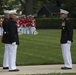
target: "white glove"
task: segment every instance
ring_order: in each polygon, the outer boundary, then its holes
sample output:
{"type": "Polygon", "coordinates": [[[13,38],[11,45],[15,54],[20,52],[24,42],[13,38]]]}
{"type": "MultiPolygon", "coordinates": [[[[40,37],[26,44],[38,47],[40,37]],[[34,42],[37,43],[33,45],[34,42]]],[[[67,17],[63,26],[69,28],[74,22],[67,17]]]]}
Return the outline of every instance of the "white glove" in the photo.
{"type": "Polygon", "coordinates": [[[19,24],[16,26],[21,26],[19,24]]]}
{"type": "Polygon", "coordinates": [[[34,23],[31,25],[34,26],[34,23]]]}
{"type": "Polygon", "coordinates": [[[16,42],[13,42],[12,45],[16,45],[16,42]]]}
{"type": "Polygon", "coordinates": [[[67,41],[68,44],[71,44],[71,41],[67,41]]]}

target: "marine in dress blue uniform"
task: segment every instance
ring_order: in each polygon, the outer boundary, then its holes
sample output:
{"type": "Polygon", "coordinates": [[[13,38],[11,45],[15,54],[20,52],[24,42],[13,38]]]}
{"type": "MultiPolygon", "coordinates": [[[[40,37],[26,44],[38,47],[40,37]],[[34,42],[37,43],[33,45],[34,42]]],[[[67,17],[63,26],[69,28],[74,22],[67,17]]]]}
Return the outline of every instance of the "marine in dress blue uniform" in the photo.
{"type": "MultiPolygon", "coordinates": [[[[10,18],[8,20],[8,24],[6,28],[8,30],[3,32],[6,34],[7,34],[7,38],[5,40],[7,42],[8,46],[8,62],[9,72],[19,71],[20,70],[16,68],[16,59],[17,47],[19,44],[19,39],[18,35],[16,21],[15,23],[16,17],[16,13],[17,15],[16,10],[13,10],[9,11],[10,18]]],[[[4,40],[2,41],[4,42],[4,40]]]]}
{"type": "Polygon", "coordinates": [[[4,50],[5,48],[4,52],[3,65],[3,69],[8,69],[9,68],[8,59],[8,40],[9,42],[8,35],[8,25],[9,15],[9,11],[7,10],[5,10],[4,13],[5,16],[3,17],[5,17],[2,24],[3,30],[2,42],[3,42],[5,47],[4,50]]]}
{"type": "Polygon", "coordinates": [[[61,69],[72,69],[72,61],[70,49],[71,48],[71,44],[73,41],[73,30],[71,22],[68,20],[68,16],[69,12],[65,10],[61,9],[60,10],[60,17],[62,21],[61,28],[61,40],[60,41],[62,50],[62,54],[64,62],[64,67],[61,67],[61,69]]]}

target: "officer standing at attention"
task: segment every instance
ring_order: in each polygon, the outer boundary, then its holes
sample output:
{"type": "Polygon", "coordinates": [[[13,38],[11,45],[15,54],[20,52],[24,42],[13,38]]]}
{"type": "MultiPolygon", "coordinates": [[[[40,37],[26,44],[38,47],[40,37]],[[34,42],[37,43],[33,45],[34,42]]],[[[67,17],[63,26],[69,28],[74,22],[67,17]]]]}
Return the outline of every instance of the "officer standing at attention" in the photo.
{"type": "Polygon", "coordinates": [[[73,41],[73,29],[71,24],[69,20],[68,21],[68,16],[69,12],[65,10],[61,9],[60,10],[60,18],[62,21],[62,26],[61,30],[62,28],[61,35],[61,44],[62,52],[64,63],[64,67],[62,67],[60,68],[64,70],[71,69],[72,69],[72,61],[71,54],[70,50],[71,44],[73,41]]]}
{"type": "Polygon", "coordinates": [[[3,63],[3,69],[8,69],[9,66],[8,61],[8,41],[9,41],[8,37],[9,39],[8,34],[8,22],[9,16],[9,12],[10,11],[6,10],[4,12],[4,19],[2,24],[3,30],[2,42],[6,45],[5,46],[4,56],[3,63]]]}
{"type": "Polygon", "coordinates": [[[17,49],[17,45],[19,45],[19,41],[17,29],[16,20],[17,17],[16,16],[17,12],[16,14],[16,10],[13,10],[9,11],[9,13],[10,17],[8,21],[7,32],[4,32],[8,34],[7,36],[8,38],[7,37],[8,41],[7,40],[8,48],[8,62],[9,66],[6,67],[9,67],[9,72],[15,72],[20,70],[16,68],[16,57],[17,49]]]}
{"type": "Polygon", "coordinates": [[[10,13],[10,17],[8,25],[9,39],[9,46],[8,44],[9,48],[9,72],[19,71],[19,69],[16,69],[16,55],[17,49],[17,45],[19,45],[19,41],[17,28],[16,21],[17,17],[16,14],[17,16],[16,10],[11,10],[10,13]]]}

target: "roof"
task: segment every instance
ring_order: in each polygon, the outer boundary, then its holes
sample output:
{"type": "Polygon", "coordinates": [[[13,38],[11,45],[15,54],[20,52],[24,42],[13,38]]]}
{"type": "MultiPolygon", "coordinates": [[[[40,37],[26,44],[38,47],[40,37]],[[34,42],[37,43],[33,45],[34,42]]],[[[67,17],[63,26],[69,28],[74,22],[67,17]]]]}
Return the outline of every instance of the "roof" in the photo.
{"type": "Polygon", "coordinates": [[[59,6],[58,8],[56,4],[44,4],[40,10],[39,10],[38,14],[44,14],[45,12],[45,15],[48,11],[48,14],[55,13],[59,13],[61,7],[65,7],[64,6],[64,4],[62,4],[60,8],[59,6]]]}

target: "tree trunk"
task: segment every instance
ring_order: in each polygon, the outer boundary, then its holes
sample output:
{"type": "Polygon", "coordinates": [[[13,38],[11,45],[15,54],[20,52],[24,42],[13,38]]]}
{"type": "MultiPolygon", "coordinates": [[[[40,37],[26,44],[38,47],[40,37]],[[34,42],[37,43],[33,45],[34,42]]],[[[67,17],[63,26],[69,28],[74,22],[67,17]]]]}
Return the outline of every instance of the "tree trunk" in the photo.
{"type": "Polygon", "coordinates": [[[30,15],[31,14],[32,16],[33,12],[33,0],[26,0],[25,9],[25,13],[26,15],[30,15]]]}

